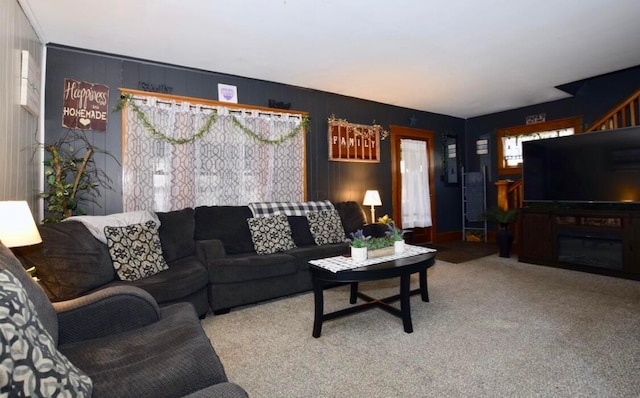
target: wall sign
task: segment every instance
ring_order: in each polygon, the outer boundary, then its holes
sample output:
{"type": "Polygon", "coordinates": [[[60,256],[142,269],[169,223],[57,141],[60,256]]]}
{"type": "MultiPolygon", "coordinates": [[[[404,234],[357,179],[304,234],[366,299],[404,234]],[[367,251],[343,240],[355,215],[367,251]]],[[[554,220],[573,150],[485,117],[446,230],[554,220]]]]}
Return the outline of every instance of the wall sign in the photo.
{"type": "Polygon", "coordinates": [[[64,83],[62,127],[74,129],[101,131],[106,132],[107,128],[108,103],[109,99],[109,88],[105,85],[78,81],[71,79],[65,78],[64,83]]]}
{"type": "Polygon", "coordinates": [[[342,119],[337,119],[332,115],[328,120],[329,160],[334,161],[369,162],[380,162],[380,138],[384,139],[389,134],[378,125],[363,125],[350,123],[342,119]]]}
{"type": "Polygon", "coordinates": [[[532,124],[544,122],[546,121],[546,115],[545,113],[541,113],[539,114],[526,116],[525,121],[527,125],[532,124]]]}
{"type": "Polygon", "coordinates": [[[223,84],[219,83],[218,86],[218,101],[223,102],[238,103],[238,98],[237,87],[232,85],[223,84]]]}

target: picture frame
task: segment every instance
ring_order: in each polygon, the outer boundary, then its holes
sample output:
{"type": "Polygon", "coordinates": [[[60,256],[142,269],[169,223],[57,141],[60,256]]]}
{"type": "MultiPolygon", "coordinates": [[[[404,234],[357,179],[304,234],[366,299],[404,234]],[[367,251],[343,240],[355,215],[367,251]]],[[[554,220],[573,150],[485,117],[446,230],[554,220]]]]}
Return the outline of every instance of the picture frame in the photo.
{"type": "Polygon", "coordinates": [[[337,119],[333,116],[328,119],[328,137],[329,161],[380,163],[380,149],[381,133],[384,131],[380,125],[366,125],[350,123],[343,119],[337,119]]]}

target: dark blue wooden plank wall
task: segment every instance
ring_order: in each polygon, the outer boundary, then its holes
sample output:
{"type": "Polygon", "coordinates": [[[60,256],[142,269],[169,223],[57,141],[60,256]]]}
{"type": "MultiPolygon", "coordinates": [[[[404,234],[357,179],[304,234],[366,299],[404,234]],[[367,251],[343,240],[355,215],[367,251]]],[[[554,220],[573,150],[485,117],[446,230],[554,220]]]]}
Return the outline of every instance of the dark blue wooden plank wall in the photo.
{"type": "MultiPolygon", "coordinates": [[[[45,142],[52,142],[66,131],[61,125],[63,80],[67,78],[108,85],[110,89],[110,109],[119,101],[118,87],[139,89],[139,82],[172,88],[171,94],[217,100],[217,83],[237,85],[240,103],[267,107],[269,99],[293,104],[291,109],[309,112],[310,126],[306,139],[307,153],[307,193],[309,200],[328,199],[337,201],[348,200],[362,201],[365,189],[379,189],[384,205],[377,209],[377,214],[391,213],[391,193],[390,140],[381,142],[381,162],[376,164],[328,161],[327,118],[331,115],[360,124],[378,123],[388,129],[390,125],[408,126],[410,117],[418,118],[416,128],[435,131],[436,143],[435,175],[439,177],[441,170],[441,134],[448,132],[463,136],[465,123],[463,119],[388,105],[319,91],[248,78],[157,63],[54,45],[47,47],[47,67],[45,113],[45,142]]],[[[437,177],[436,182],[436,219],[439,232],[460,230],[460,186],[445,186],[437,177]]],[[[121,168],[115,160],[99,154],[96,158],[97,164],[113,178],[115,190],[103,190],[98,206],[89,206],[88,214],[107,214],[122,211],[121,168]]],[[[92,132],[87,133],[94,145],[107,150],[121,162],[121,112],[110,112],[106,133],[92,132]]]]}

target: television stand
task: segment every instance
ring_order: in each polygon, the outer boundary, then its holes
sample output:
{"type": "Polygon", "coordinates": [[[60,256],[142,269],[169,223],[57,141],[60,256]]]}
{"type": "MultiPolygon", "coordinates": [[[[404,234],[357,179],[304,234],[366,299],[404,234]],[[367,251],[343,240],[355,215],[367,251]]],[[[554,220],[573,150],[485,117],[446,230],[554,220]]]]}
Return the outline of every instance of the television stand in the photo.
{"type": "Polygon", "coordinates": [[[551,203],[543,204],[526,204],[522,209],[520,223],[520,246],[519,261],[631,279],[640,280],[640,209],[632,206],[605,204],[561,204],[551,203]]]}

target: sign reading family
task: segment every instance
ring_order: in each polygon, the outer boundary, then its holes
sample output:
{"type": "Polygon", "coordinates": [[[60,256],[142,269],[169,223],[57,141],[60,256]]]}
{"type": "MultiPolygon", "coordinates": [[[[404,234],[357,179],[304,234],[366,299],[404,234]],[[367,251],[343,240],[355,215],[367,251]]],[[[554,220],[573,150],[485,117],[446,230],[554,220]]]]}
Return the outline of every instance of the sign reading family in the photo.
{"type": "Polygon", "coordinates": [[[71,79],[65,78],[64,83],[63,110],[63,119],[62,123],[63,127],[74,129],[102,131],[107,132],[107,117],[108,111],[109,89],[107,85],[78,81],[71,79]]]}
{"type": "Polygon", "coordinates": [[[378,125],[363,125],[350,123],[342,119],[336,119],[333,115],[328,118],[329,160],[336,161],[367,162],[380,162],[380,138],[384,139],[389,134],[378,125]]]}

